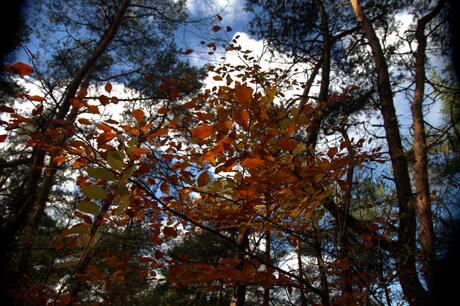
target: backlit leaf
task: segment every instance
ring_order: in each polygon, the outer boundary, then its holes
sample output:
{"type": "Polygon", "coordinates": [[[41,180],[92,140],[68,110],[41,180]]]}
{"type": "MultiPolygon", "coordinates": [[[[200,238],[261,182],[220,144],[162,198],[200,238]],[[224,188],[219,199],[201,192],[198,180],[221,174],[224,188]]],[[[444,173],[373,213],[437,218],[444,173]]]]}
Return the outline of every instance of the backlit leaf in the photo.
{"type": "Polygon", "coordinates": [[[261,167],[265,164],[265,161],[263,159],[257,158],[247,158],[243,160],[242,165],[246,168],[250,169],[254,168],[261,167]]]}
{"type": "Polygon", "coordinates": [[[132,113],[133,117],[137,120],[135,121],[142,122],[144,118],[144,114],[143,110],[139,109],[135,109],[132,113]]]}
{"type": "Polygon", "coordinates": [[[4,70],[21,75],[22,76],[26,76],[32,73],[33,72],[33,68],[25,63],[19,62],[11,65],[6,65],[4,66],[4,70]]]}
{"type": "Polygon", "coordinates": [[[90,225],[85,223],[81,223],[77,224],[68,229],[66,229],[62,232],[65,236],[73,234],[82,234],[89,233],[90,227],[90,225]]]}
{"type": "Polygon", "coordinates": [[[252,99],[252,95],[253,91],[252,88],[249,87],[245,85],[237,85],[235,89],[235,97],[236,101],[243,104],[247,104],[251,103],[252,99]]]}
{"type": "Polygon", "coordinates": [[[110,171],[104,168],[97,168],[89,167],[87,170],[89,176],[90,176],[97,179],[109,180],[113,181],[115,178],[114,174],[110,171]]]}
{"type": "Polygon", "coordinates": [[[59,165],[65,162],[68,159],[64,156],[62,155],[58,155],[60,156],[57,156],[53,158],[53,162],[57,165],[59,165]]]}
{"type": "Polygon", "coordinates": [[[92,185],[90,186],[86,186],[82,188],[82,192],[87,198],[94,199],[98,199],[102,200],[107,198],[107,194],[105,192],[103,188],[97,185],[92,185]]]}
{"type": "Polygon", "coordinates": [[[94,215],[95,215],[99,214],[100,210],[99,206],[89,201],[82,201],[78,203],[77,209],[82,212],[87,213],[94,215]]]}
{"type": "Polygon", "coordinates": [[[110,166],[112,169],[120,171],[121,170],[124,168],[124,164],[123,159],[124,159],[124,155],[122,152],[116,151],[112,151],[107,153],[107,161],[110,166]]]}
{"type": "Polygon", "coordinates": [[[212,132],[212,127],[209,125],[203,124],[191,130],[192,135],[197,137],[200,139],[204,139],[210,136],[212,132]]]}

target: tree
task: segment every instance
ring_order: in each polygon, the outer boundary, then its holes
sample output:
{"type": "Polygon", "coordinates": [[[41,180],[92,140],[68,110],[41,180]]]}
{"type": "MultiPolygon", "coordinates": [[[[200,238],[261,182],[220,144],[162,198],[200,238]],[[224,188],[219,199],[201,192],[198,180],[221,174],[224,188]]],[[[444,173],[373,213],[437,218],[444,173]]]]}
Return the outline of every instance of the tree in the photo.
{"type": "MultiPolygon", "coordinates": [[[[65,305],[71,303],[136,303],[151,296],[144,280],[154,283],[167,271],[167,286],[156,288],[154,292],[164,292],[161,303],[180,302],[228,301],[237,306],[249,303],[309,304],[391,304],[392,300],[404,298],[411,305],[430,305],[431,276],[435,268],[434,221],[430,215],[432,199],[422,200],[425,188],[418,181],[427,181],[427,149],[422,109],[424,94],[426,44],[431,43],[423,30],[445,10],[443,2],[414,9],[417,19],[415,36],[405,36],[406,41],[418,41],[417,54],[409,53],[407,61],[395,62],[390,59],[396,52],[385,44],[380,32],[389,33],[388,15],[408,6],[385,1],[374,5],[353,0],[334,15],[335,1],[307,1],[306,8],[317,8],[317,14],[303,11],[311,20],[297,19],[306,24],[307,40],[312,38],[311,47],[299,52],[296,46],[281,46],[295,51],[295,61],[311,52],[313,58],[303,81],[292,77],[293,70],[280,68],[264,69],[257,58],[240,46],[236,37],[224,48],[241,56],[242,65],[222,64],[208,67],[216,86],[193,95],[187,90],[189,78],[164,78],[160,84],[162,108],[149,109],[137,105],[126,111],[126,118],[121,122],[101,116],[100,107],[121,101],[112,92],[112,83],[104,84],[105,96],[100,95],[96,105],[86,91],[98,63],[129,7],[124,1],[95,50],[67,87],[60,106],[39,111],[54,120],[45,120],[48,131],[26,128],[37,124],[34,113],[21,113],[12,107],[3,108],[11,114],[5,128],[27,138],[33,149],[33,168],[29,171],[25,185],[37,189],[38,212],[51,200],[50,191],[57,166],[65,165],[68,172],[77,174],[75,206],[63,232],[55,237],[53,247],[62,261],[46,259],[51,263],[70,263],[70,269],[52,271],[54,278],[34,288],[36,301],[65,305]],[[414,174],[410,170],[409,155],[405,151],[395,110],[393,65],[403,63],[413,69],[415,78],[411,99],[414,122],[422,125],[414,128],[414,174]],[[355,136],[361,127],[359,115],[376,109],[382,118],[383,142],[374,146],[368,138],[355,136]],[[335,44],[353,45],[352,52],[369,63],[340,62],[341,48],[335,44]],[[368,79],[337,78],[347,75],[354,66],[368,79]],[[386,184],[385,168],[376,168],[375,163],[387,163],[392,171],[391,183],[386,184]],[[205,237],[213,252],[195,254],[202,244],[199,238],[205,237]],[[200,236],[183,237],[185,231],[199,230],[200,236]],[[390,290],[400,285],[402,298],[390,290]],[[48,165],[44,176],[36,165],[48,165]],[[182,287],[176,291],[166,289],[176,285],[182,287]],[[368,175],[361,167],[370,167],[368,175]],[[411,174],[417,183],[413,189],[411,174]],[[182,245],[173,242],[184,238],[182,245]],[[422,265],[423,279],[418,276],[422,265]],[[90,112],[95,120],[85,117],[90,112]],[[291,90],[302,93],[296,97],[291,90]]],[[[287,24],[288,43],[294,43],[293,21],[280,18],[291,14],[280,1],[272,17],[287,24]]],[[[24,236],[8,235],[10,239],[26,242],[42,237],[32,231],[38,224],[34,214],[24,236]]],[[[6,66],[7,71],[21,75],[31,74],[34,68],[22,63],[6,66]]],[[[25,94],[21,96],[39,105],[47,98],[25,94]]],[[[216,25],[211,30],[219,34],[223,27],[216,25]]],[[[301,2],[295,2],[294,8],[303,7],[301,2]]],[[[276,32],[283,27],[271,27],[276,32]]]]}

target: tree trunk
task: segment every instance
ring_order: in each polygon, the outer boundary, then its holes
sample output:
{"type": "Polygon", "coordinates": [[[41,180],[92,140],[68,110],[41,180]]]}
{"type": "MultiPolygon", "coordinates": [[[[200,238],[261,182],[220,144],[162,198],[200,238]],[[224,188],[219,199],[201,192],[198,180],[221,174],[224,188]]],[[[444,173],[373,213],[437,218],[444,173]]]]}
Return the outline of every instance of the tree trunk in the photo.
{"type": "MultiPolygon", "coordinates": [[[[234,290],[230,306],[243,306],[245,302],[246,292],[246,285],[244,284],[237,284],[234,286],[234,290]]],[[[237,241],[236,241],[239,246],[244,249],[247,246],[248,242],[248,236],[249,232],[248,228],[242,228],[239,232],[238,234],[237,241]]],[[[241,251],[239,251],[237,256],[240,261],[241,265],[243,263],[244,257],[244,253],[241,251]]]]}
{"type": "MultiPolygon", "coordinates": [[[[265,248],[264,259],[268,262],[270,262],[271,239],[271,235],[270,231],[265,231],[265,240],[266,244],[265,248]]],[[[264,288],[263,301],[263,306],[269,306],[270,298],[270,288],[266,287],[268,288],[264,288]]]]}
{"type": "Polygon", "coordinates": [[[416,262],[416,224],[415,205],[412,193],[407,161],[402,145],[399,128],[393,101],[393,94],[389,76],[387,63],[379,40],[372,25],[367,18],[361,8],[359,0],[351,0],[351,5],[357,20],[360,23],[371,48],[372,54],[377,71],[378,83],[378,92],[380,100],[385,132],[395,180],[397,199],[399,210],[398,244],[399,246],[395,253],[396,261],[396,265],[402,289],[406,298],[411,305],[424,305],[428,303],[428,296],[417,275],[416,262]]]}
{"type": "Polygon", "coordinates": [[[417,211],[419,219],[420,229],[419,235],[422,248],[422,268],[426,282],[430,291],[433,289],[433,273],[436,267],[435,244],[435,236],[433,226],[430,191],[428,176],[427,148],[423,110],[423,105],[425,85],[425,53],[427,41],[424,31],[426,26],[440,11],[444,5],[444,1],[440,0],[437,4],[433,11],[423,17],[418,21],[415,34],[415,37],[418,43],[415,56],[415,91],[411,107],[414,133],[415,180],[417,195],[417,211]]]}

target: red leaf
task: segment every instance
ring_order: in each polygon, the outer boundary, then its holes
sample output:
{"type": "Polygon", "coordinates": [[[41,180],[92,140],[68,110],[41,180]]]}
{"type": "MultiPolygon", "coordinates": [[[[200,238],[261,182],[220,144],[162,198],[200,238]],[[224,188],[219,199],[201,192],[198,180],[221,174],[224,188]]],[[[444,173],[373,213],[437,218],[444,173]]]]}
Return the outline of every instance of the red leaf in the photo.
{"type": "Polygon", "coordinates": [[[103,95],[101,95],[98,99],[103,106],[105,106],[110,103],[109,98],[107,96],[103,95]]]}
{"type": "Polygon", "coordinates": [[[88,112],[94,114],[100,114],[100,112],[97,106],[92,105],[88,105],[90,106],[87,106],[88,112]]]}
{"type": "Polygon", "coordinates": [[[192,49],[188,49],[182,52],[182,53],[186,55],[188,55],[194,52],[193,51],[192,49]]]}
{"type": "Polygon", "coordinates": [[[7,135],[0,135],[0,142],[4,142],[7,138],[7,135]]]}
{"type": "Polygon", "coordinates": [[[4,68],[5,71],[21,75],[22,76],[26,76],[32,73],[33,72],[33,68],[25,63],[19,62],[11,65],[5,65],[4,68]]]}
{"type": "Polygon", "coordinates": [[[216,25],[212,27],[212,30],[215,32],[217,32],[221,30],[221,27],[217,25],[216,25]]]}

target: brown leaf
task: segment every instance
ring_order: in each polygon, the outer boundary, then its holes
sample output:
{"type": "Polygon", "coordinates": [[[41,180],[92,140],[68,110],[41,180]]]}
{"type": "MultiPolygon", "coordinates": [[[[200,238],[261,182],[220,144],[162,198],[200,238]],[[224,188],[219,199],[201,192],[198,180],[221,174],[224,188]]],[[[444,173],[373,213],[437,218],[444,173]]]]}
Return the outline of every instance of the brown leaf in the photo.
{"type": "Polygon", "coordinates": [[[106,92],[110,93],[112,91],[112,87],[111,83],[107,82],[109,83],[106,83],[104,88],[106,92]]]}
{"type": "Polygon", "coordinates": [[[244,104],[248,104],[251,103],[252,99],[252,95],[253,91],[252,88],[249,87],[245,85],[237,85],[235,89],[235,100],[240,103],[244,104]]]}
{"type": "Polygon", "coordinates": [[[198,178],[197,181],[198,185],[201,187],[205,186],[209,181],[210,180],[209,176],[207,172],[203,172],[198,178]]]}

